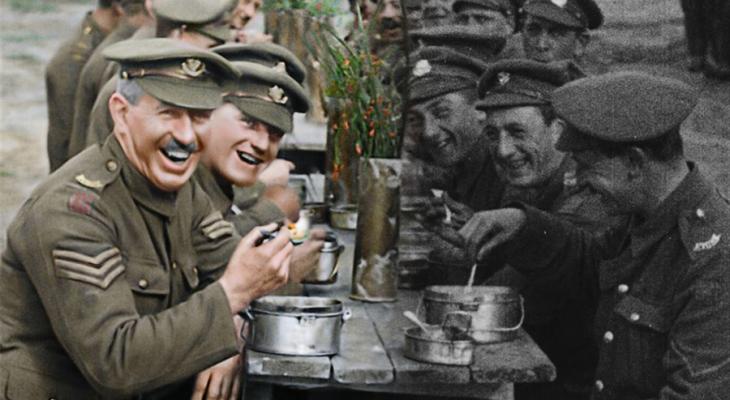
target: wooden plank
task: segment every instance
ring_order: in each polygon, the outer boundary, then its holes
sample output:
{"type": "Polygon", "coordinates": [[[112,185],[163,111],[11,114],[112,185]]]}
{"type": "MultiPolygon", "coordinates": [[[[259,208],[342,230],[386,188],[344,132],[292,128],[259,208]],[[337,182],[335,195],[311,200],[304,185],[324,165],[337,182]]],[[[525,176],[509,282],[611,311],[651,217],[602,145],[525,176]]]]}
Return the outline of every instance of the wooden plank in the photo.
{"type": "Polygon", "coordinates": [[[385,350],[380,340],[373,324],[362,305],[357,303],[347,302],[345,306],[350,308],[352,314],[351,318],[344,323],[341,335],[340,352],[332,358],[333,377],[336,382],[348,384],[384,384],[392,382],[394,378],[393,368],[385,350]]]}
{"type": "Polygon", "coordinates": [[[491,382],[536,382],[551,381],[555,379],[556,375],[555,367],[534,341],[524,330],[520,330],[517,337],[514,341],[493,344],[479,345],[475,348],[474,361],[471,367],[472,379],[476,382],[484,383],[491,382]]]}
{"type": "Polygon", "coordinates": [[[263,353],[252,350],[247,350],[247,370],[250,375],[306,378],[323,379],[329,379],[331,370],[330,358],[326,356],[287,356],[263,353]]]}
{"type": "Polygon", "coordinates": [[[405,342],[404,329],[414,325],[403,316],[403,311],[408,310],[416,311],[420,292],[407,290],[400,290],[398,294],[398,301],[394,303],[374,303],[364,304],[369,316],[375,324],[376,328],[385,347],[395,370],[396,385],[420,384],[429,383],[456,385],[470,382],[470,371],[468,367],[462,366],[452,366],[433,364],[412,360],[405,357],[403,351],[405,342]]]}

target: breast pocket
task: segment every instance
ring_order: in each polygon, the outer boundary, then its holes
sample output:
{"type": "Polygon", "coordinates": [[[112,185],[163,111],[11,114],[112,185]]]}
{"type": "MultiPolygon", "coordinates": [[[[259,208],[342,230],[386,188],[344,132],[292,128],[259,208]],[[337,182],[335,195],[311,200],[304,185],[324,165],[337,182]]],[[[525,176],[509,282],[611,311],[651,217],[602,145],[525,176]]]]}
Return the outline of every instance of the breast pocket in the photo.
{"type": "Polygon", "coordinates": [[[633,296],[626,296],[616,305],[614,312],[621,317],[623,327],[619,333],[626,336],[620,342],[621,350],[626,358],[627,380],[634,381],[637,386],[650,392],[661,387],[665,379],[662,363],[662,359],[668,348],[668,333],[672,322],[669,304],[653,303],[641,298],[633,296]]]}
{"type": "Polygon", "coordinates": [[[133,293],[137,310],[140,315],[146,315],[156,313],[165,309],[167,305],[170,292],[170,274],[158,263],[153,261],[136,259],[132,258],[127,261],[126,276],[127,281],[133,293]]]}

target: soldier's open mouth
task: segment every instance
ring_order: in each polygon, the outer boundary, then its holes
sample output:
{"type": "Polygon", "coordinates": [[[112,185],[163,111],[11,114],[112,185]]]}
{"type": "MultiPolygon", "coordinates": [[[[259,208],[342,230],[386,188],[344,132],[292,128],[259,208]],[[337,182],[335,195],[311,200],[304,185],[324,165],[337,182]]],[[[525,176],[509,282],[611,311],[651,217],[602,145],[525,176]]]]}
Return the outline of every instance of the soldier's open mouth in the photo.
{"type": "Polygon", "coordinates": [[[261,163],[263,161],[247,153],[241,151],[237,151],[237,153],[239,157],[242,161],[251,165],[255,166],[261,163]]]}
{"type": "Polygon", "coordinates": [[[189,159],[192,153],[183,150],[175,149],[166,149],[164,148],[160,150],[164,156],[170,160],[175,163],[183,163],[189,159]]]}

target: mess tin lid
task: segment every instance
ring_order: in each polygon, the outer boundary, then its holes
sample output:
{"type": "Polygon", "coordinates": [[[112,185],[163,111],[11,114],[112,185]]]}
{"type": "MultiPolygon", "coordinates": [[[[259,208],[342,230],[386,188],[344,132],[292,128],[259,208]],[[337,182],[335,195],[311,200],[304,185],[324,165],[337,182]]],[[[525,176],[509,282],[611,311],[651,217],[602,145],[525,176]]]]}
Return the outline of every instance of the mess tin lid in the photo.
{"type": "Polygon", "coordinates": [[[251,309],[254,314],[259,313],[268,314],[293,315],[330,314],[341,314],[343,311],[343,306],[341,301],[335,299],[322,297],[288,296],[266,296],[255,300],[251,304],[251,309]]]}

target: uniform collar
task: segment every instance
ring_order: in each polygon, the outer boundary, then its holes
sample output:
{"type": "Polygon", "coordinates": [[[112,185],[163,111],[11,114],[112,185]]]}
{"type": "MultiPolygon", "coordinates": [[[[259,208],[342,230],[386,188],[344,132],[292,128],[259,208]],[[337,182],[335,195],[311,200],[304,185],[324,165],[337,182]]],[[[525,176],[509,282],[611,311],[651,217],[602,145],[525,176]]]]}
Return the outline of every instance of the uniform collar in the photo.
{"type": "Polygon", "coordinates": [[[105,143],[101,153],[108,157],[105,165],[107,169],[115,165],[117,166],[113,168],[121,168],[121,173],[122,179],[134,200],[149,209],[168,218],[176,214],[177,192],[166,192],[161,190],[156,187],[131,164],[124,153],[121,146],[113,133],[105,143]]]}
{"type": "Polygon", "coordinates": [[[687,162],[689,171],[678,187],[668,196],[646,220],[639,224],[633,224],[630,231],[631,239],[631,250],[634,257],[642,254],[678,226],[678,221],[686,211],[694,209],[712,190],[712,185],[702,177],[697,166],[691,162],[687,162]]]}
{"type": "Polygon", "coordinates": [[[232,206],[233,190],[232,185],[226,183],[221,179],[217,179],[211,170],[200,163],[197,168],[195,174],[195,178],[197,182],[211,199],[215,209],[224,213],[232,206]]]}

